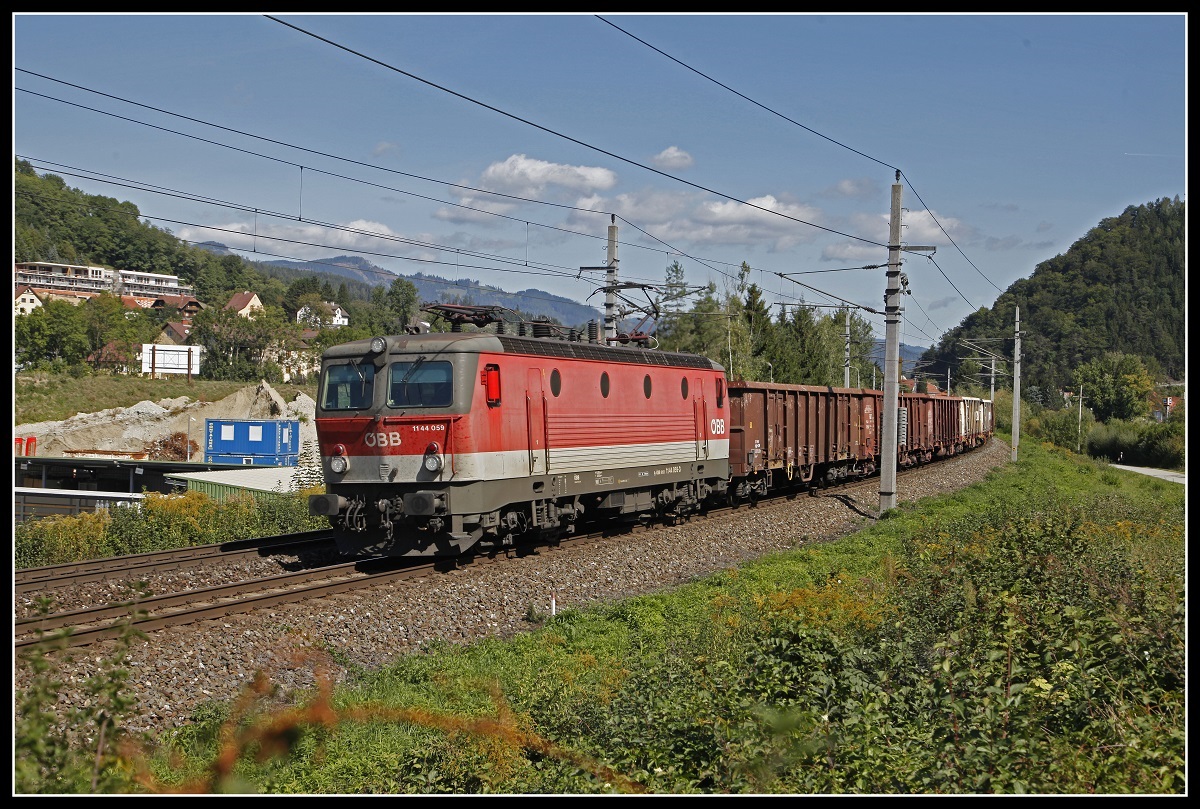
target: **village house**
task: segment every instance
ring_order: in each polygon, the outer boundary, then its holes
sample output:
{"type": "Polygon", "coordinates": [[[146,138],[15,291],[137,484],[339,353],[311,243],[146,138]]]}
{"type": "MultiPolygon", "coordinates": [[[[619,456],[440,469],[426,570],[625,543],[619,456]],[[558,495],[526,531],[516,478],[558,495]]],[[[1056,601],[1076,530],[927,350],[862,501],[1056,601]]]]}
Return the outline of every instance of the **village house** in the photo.
{"type": "Polygon", "coordinates": [[[306,329],[301,332],[300,342],[277,352],[274,357],[274,361],[278,364],[282,372],[282,378],[284,382],[292,382],[300,380],[314,380],[320,372],[321,360],[321,352],[311,346],[311,342],[320,332],[314,329],[306,329]]]}
{"type": "Polygon", "coordinates": [[[232,311],[243,317],[251,317],[255,311],[261,311],[264,307],[259,297],[256,293],[249,291],[243,291],[234,294],[223,308],[232,311]]]}
{"type": "Polygon", "coordinates": [[[204,304],[195,297],[182,295],[164,295],[154,299],[151,305],[152,309],[157,312],[167,312],[176,315],[185,322],[189,322],[194,316],[205,308],[204,304]]]}
{"type": "Polygon", "coordinates": [[[320,318],[318,313],[313,311],[313,307],[303,306],[297,310],[296,322],[316,327],[330,327],[337,328],[349,325],[348,313],[338,304],[326,301],[325,305],[329,308],[330,318],[328,322],[317,322],[320,318]]]}
{"type": "Polygon", "coordinates": [[[43,304],[41,299],[35,291],[30,287],[26,285],[17,289],[14,296],[14,311],[15,315],[24,315],[29,314],[36,309],[41,308],[43,304]]]}
{"type": "Polygon", "coordinates": [[[187,344],[191,327],[190,323],[182,321],[172,321],[165,323],[162,330],[154,342],[160,345],[174,345],[179,346],[187,344]]]}

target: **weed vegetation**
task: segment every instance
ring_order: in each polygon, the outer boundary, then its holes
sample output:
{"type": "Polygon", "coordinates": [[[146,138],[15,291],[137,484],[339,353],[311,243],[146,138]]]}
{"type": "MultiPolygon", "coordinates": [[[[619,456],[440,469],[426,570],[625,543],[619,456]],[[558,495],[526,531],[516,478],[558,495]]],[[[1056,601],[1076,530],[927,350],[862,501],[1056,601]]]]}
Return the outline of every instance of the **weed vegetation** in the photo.
{"type": "Polygon", "coordinates": [[[530,608],[531,631],[511,639],[433,647],[335,688],[324,685],[291,711],[268,707],[269,671],[235,704],[210,706],[179,734],[150,741],[120,733],[121,675],[117,660],[75,729],[78,746],[54,734],[42,713],[54,700],[53,667],[46,655],[31,655],[39,685],[23,695],[16,727],[18,788],[23,792],[319,794],[1186,794],[1184,487],[1116,470],[1046,444],[1025,443],[1018,462],[953,495],[901,506],[853,536],[780,554],[662,593],[548,617],[530,608]]]}

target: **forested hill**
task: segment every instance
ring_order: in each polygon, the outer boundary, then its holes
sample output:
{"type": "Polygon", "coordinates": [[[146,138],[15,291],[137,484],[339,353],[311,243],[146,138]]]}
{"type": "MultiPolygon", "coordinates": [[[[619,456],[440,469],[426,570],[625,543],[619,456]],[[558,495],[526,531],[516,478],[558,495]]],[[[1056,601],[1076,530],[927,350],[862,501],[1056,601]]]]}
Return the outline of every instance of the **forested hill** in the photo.
{"type": "Polygon", "coordinates": [[[1185,202],[1164,198],[1152,203],[1128,207],[1121,215],[1103,220],[1062,254],[1038,264],[1031,276],[1017,281],[997,299],[992,309],[982,308],[946,334],[924,357],[945,372],[948,363],[954,376],[965,358],[980,356],[960,341],[964,338],[990,348],[1008,358],[1012,357],[1015,310],[1019,307],[1022,347],[1021,383],[1023,392],[1030,388],[1045,394],[1073,387],[1072,371],[1110,351],[1139,356],[1155,381],[1184,381],[1185,255],[1185,202]]]}

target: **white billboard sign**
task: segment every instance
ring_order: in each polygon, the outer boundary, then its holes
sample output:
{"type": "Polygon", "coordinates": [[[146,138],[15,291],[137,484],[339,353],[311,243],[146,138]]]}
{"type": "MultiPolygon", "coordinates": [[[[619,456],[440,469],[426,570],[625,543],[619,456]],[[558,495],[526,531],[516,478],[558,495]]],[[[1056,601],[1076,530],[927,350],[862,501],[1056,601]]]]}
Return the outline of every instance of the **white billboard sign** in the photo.
{"type": "Polygon", "coordinates": [[[142,344],[142,373],[155,374],[186,374],[195,375],[199,372],[202,355],[204,350],[203,346],[142,344]]]}

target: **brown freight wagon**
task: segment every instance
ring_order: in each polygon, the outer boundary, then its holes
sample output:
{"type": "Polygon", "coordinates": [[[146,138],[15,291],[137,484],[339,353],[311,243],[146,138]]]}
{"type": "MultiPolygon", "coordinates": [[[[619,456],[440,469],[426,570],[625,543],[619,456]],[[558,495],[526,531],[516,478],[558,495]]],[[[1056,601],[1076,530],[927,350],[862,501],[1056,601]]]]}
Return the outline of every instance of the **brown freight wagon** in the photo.
{"type": "Polygon", "coordinates": [[[907,430],[903,429],[905,425],[901,423],[898,435],[898,461],[902,467],[910,466],[931,461],[936,457],[955,454],[961,441],[960,411],[959,398],[942,395],[911,393],[901,393],[899,404],[901,411],[900,421],[907,421],[907,430]]]}
{"type": "MultiPolygon", "coordinates": [[[[882,391],[875,390],[739,381],[729,384],[729,468],[736,498],[758,497],[773,489],[796,484],[816,485],[831,484],[846,478],[868,476],[876,472],[881,446],[882,391]]],[[[897,464],[905,468],[953,455],[984,443],[994,433],[992,402],[968,397],[900,392],[898,406],[897,464]]]]}
{"type": "Polygon", "coordinates": [[[830,483],[849,477],[869,476],[874,473],[879,449],[879,427],[878,416],[882,394],[871,390],[739,381],[729,384],[730,445],[729,458],[731,479],[741,481],[734,494],[740,497],[754,496],[791,482],[830,483]]]}

